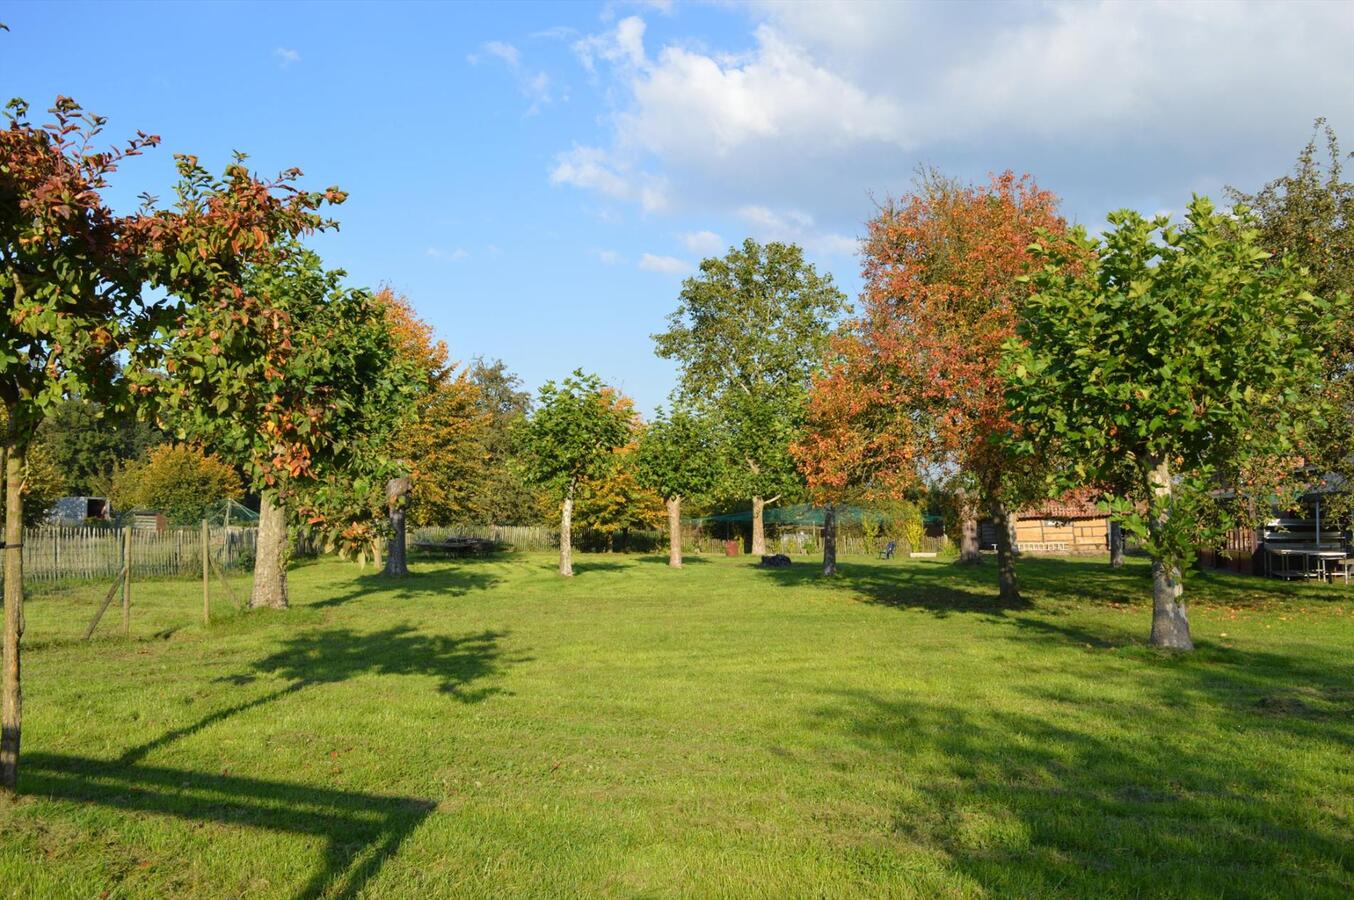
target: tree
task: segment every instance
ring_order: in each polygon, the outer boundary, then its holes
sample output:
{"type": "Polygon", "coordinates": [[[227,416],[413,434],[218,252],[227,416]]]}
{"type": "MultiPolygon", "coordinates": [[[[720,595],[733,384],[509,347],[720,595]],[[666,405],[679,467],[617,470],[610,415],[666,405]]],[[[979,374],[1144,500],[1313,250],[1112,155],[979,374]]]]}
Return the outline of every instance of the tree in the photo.
{"type": "Polygon", "coordinates": [[[4,458],[5,504],[3,673],[0,677],[0,791],[13,792],[17,781],[21,727],[20,650],[23,616],[23,496],[28,454],[43,418],[61,399],[74,395],[115,402],[123,399],[124,381],[117,377],[117,354],[127,347],[141,312],[139,278],[126,244],[128,220],[113,213],[101,196],[120,160],[157,143],[158,138],[140,133],[121,150],[95,151],[91,146],[106,122],[102,117],[85,113],[72,99],[57,97],[51,123],[37,127],[27,120],[27,105],[16,99],[5,108],[9,126],[0,131],[0,296],[5,306],[0,318],[0,401],[6,416],[0,455],[4,458]]]}
{"type": "MultiPolygon", "coordinates": [[[[22,519],[24,527],[31,527],[43,524],[56,501],[65,494],[67,487],[63,472],[52,458],[46,444],[34,443],[24,457],[24,464],[22,504],[22,519]]],[[[5,486],[0,482],[0,499],[4,496],[5,486]]]]}
{"type": "Polygon", "coordinates": [[[1014,506],[1039,486],[1026,470],[1033,462],[1010,453],[1007,437],[1012,426],[999,371],[1002,344],[1014,333],[1020,301],[1030,292],[1023,279],[1034,263],[1029,247],[1041,230],[1057,234],[1065,228],[1053,195],[1038,188],[1031,178],[1004,173],[982,186],[967,186],[928,171],[919,178],[915,193],[886,204],[870,224],[864,251],[863,313],[843,328],[814,387],[810,405],[815,433],[797,445],[810,483],[821,494],[857,484],[876,494],[903,496],[925,476],[948,483],[959,511],[961,562],[978,562],[977,517],[984,508],[996,523],[1001,598],[1010,604],[1020,601],[1008,518],[1014,506]]]}
{"type": "Polygon", "coordinates": [[[299,168],[265,181],[248,170],[244,154],[237,154],[220,178],[212,177],[192,155],[176,155],[179,176],[172,208],[147,211],[136,220],[135,236],[148,282],[169,294],[158,333],[131,356],[129,372],[144,399],[158,404],[159,414],[180,437],[191,437],[240,467],[260,499],[259,541],[251,605],[286,607],[286,516],[279,502],[288,483],[312,475],[315,459],[336,444],[327,420],[333,412],[352,408],[346,396],[326,381],[324,324],[307,314],[319,311],[318,300],[337,288],[337,275],[323,273],[313,255],[300,260],[298,237],[336,226],[318,213],[324,205],[341,203],[347,196],[334,186],[320,193],[296,190],[299,168]]]}
{"type": "MultiPolygon", "coordinates": [[[[1232,188],[1228,192],[1233,201],[1252,208],[1258,220],[1261,244],[1277,257],[1291,257],[1311,274],[1314,294],[1329,299],[1354,290],[1354,183],[1344,179],[1342,154],[1335,132],[1323,119],[1316,120],[1313,137],[1299,155],[1292,173],[1270,182],[1252,196],[1232,188]]],[[[1354,328],[1336,332],[1328,346],[1322,378],[1326,399],[1335,412],[1313,429],[1301,447],[1302,455],[1319,478],[1332,475],[1346,484],[1354,483],[1354,328]]],[[[1323,506],[1333,522],[1354,514],[1354,494],[1343,490],[1326,495],[1323,506]]]]}
{"type": "Polygon", "coordinates": [[[384,519],[380,500],[386,481],[400,472],[382,452],[403,414],[412,408],[414,388],[406,368],[392,363],[396,355],[383,311],[370,292],[343,287],[340,271],[324,270],[315,254],[292,245],[241,273],[239,284],[244,299],[233,305],[186,303],[174,328],[163,337],[170,376],[160,384],[160,414],[183,436],[198,440],[242,469],[260,500],[259,540],[250,606],[287,607],[288,507],[333,544],[356,537],[352,520],[384,519]],[[374,498],[364,506],[352,498],[374,498]]]}
{"type": "Polygon", "coordinates": [[[801,484],[789,447],[800,433],[810,378],[824,355],[831,321],[846,308],[846,299],[828,275],[819,275],[796,245],[773,242],[764,246],[748,238],[741,248],[732,248],[725,257],[704,259],[699,274],[684,281],[678,308],[668,316],[669,330],[654,336],[659,357],[677,360],[682,369],[678,394],[684,403],[707,410],[717,420],[724,460],[722,494],[752,499],[752,554],[765,554],[764,507],[800,490],[801,484]]]}
{"type": "Polygon", "coordinates": [[[1027,300],[1016,340],[1008,341],[1005,371],[1011,415],[1023,428],[1018,448],[1033,455],[1055,447],[1076,462],[1067,480],[1087,484],[1132,472],[1131,492],[1114,500],[1110,509],[1141,541],[1153,560],[1152,645],[1181,650],[1192,648],[1181,580],[1182,567],[1196,546],[1206,545],[1234,521],[1240,510],[1217,503],[1213,491],[1222,485],[1246,493],[1258,467],[1284,472],[1308,420],[1321,409],[1310,387],[1318,383],[1331,315],[1342,310],[1309,294],[1308,280],[1291,258],[1274,262],[1262,247],[1254,216],[1239,206],[1231,216],[1218,213],[1206,198],[1194,198],[1181,227],[1124,210],[1109,215],[1110,231],[1102,238],[1091,238],[1079,227],[1069,235],[1046,235],[1037,252],[1045,264],[1033,274],[1034,294],[1027,300]]]}
{"type": "Polygon", "coordinates": [[[523,463],[528,480],[546,490],[561,505],[559,574],[572,577],[572,515],[577,491],[583,482],[600,478],[614,465],[616,452],[630,440],[635,413],[629,402],[601,382],[597,376],[577,370],[558,384],[551,380],[541,387],[535,410],[522,426],[519,437],[523,463]]]}
{"type": "Polygon", "coordinates": [[[82,495],[105,496],[110,492],[114,473],[122,465],[142,457],[164,438],[151,424],[138,417],[134,411],[125,407],[120,409],[77,397],[64,400],[52,408],[38,429],[36,439],[65,477],[67,492],[82,495]]]}
{"type": "Polygon", "coordinates": [[[683,500],[708,494],[718,482],[718,449],[710,422],[696,412],[679,407],[667,415],[659,408],[653,422],[646,427],[638,443],[636,454],[636,466],[640,483],[654,491],[662,498],[666,507],[669,537],[669,567],[682,567],[681,509],[683,500]]]}
{"type": "Polygon", "coordinates": [[[481,358],[475,360],[469,371],[469,379],[478,391],[476,402],[480,411],[487,416],[487,427],[484,439],[484,468],[480,482],[475,486],[471,502],[472,515],[478,522],[506,525],[537,524],[540,520],[541,498],[521,477],[521,466],[515,464],[514,432],[530,413],[532,406],[530,393],[521,390],[521,378],[508,371],[501,359],[490,363],[481,358]]]}
{"type": "Polygon", "coordinates": [[[605,540],[606,552],[612,552],[616,535],[625,536],[629,531],[654,528],[662,521],[664,505],[662,498],[652,489],[640,482],[636,468],[634,440],[616,451],[612,465],[598,477],[583,480],[578,487],[574,516],[575,523],[581,530],[602,536],[605,540]]]}
{"type": "Polygon", "coordinates": [[[483,401],[480,387],[465,370],[459,371],[449,362],[445,342],[433,339],[431,326],[419,319],[407,299],[385,289],[378,294],[378,300],[385,304],[399,356],[411,367],[412,373],[426,380],[418,400],[415,420],[399,433],[390,455],[404,459],[413,478],[408,511],[409,520],[416,525],[445,525],[466,522],[474,517],[474,498],[489,477],[486,462],[494,414],[483,401]]]}
{"type": "Polygon", "coordinates": [[[200,522],[218,508],[225,499],[237,500],[243,495],[239,473],[219,458],[192,444],[160,444],[140,460],[134,460],[118,470],[113,479],[112,499],[116,509],[142,508],[161,511],[174,524],[186,525],[200,522]]]}

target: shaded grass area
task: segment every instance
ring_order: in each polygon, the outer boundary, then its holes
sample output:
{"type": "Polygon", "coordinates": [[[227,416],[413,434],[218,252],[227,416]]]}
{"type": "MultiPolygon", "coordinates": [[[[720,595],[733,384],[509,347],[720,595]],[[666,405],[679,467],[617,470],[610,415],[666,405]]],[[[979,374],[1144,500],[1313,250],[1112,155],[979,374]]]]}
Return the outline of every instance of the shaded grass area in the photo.
{"type": "Polygon", "coordinates": [[[659,556],[584,556],[572,581],[557,578],[547,554],[475,560],[416,560],[411,577],[394,582],[330,560],[295,568],[291,611],[221,612],[209,628],[200,624],[200,586],[186,581],[138,585],[129,640],[113,610],[93,643],[77,641],[101,589],[67,586],[30,600],[23,799],[0,809],[0,895],[270,897],[579,895],[892,896],[1349,896],[1354,882],[1354,590],[1205,573],[1189,582],[1197,653],[1167,657],[1145,647],[1150,611],[1146,565],[1111,571],[1103,559],[1022,560],[1024,606],[997,603],[994,565],[973,570],[930,560],[844,561],[840,577],[824,581],[810,562],[764,571],[741,559],[710,557],[671,572],[659,556]]]}

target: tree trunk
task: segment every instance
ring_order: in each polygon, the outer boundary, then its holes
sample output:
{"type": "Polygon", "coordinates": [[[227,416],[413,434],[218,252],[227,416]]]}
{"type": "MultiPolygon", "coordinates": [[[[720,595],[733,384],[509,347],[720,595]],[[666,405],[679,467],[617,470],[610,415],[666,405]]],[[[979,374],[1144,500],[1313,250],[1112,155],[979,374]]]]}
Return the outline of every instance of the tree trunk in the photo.
{"type": "Polygon", "coordinates": [[[961,499],[960,516],[960,542],[958,564],[976,565],[981,563],[982,559],[979,546],[979,531],[976,513],[967,501],[961,499]]]}
{"type": "Polygon", "coordinates": [[[408,576],[406,538],[406,512],[402,506],[395,506],[390,509],[389,513],[392,535],[387,547],[384,575],[401,577],[408,576]]]}
{"type": "Polygon", "coordinates": [[[23,533],[22,486],[24,471],[24,455],[11,439],[4,448],[5,506],[4,596],[3,675],[0,681],[0,794],[16,794],[20,748],[21,716],[20,644],[23,628],[23,604],[24,594],[22,549],[23,533]]]}
{"type": "Polygon", "coordinates": [[[1124,537],[1122,527],[1118,520],[1111,519],[1109,523],[1109,541],[1110,563],[1113,568],[1121,568],[1124,564],[1124,537]]]}
{"type": "Polygon", "coordinates": [[[280,609],[288,608],[287,568],[288,538],[285,508],[270,495],[264,493],[260,499],[260,511],[253,585],[249,602],[250,609],[264,607],[280,609]]]}
{"type": "Polygon", "coordinates": [[[828,504],[824,510],[823,539],[823,576],[833,576],[837,574],[837,552],[836,541],[837,535],[836,512],[834,505],[828,504]]]}
{"type": "Polygon", "coordinates": [[[573,492],[571,487],[566,494],[562,505],[560,535],[560,551],[559,574],[563,576],[570,576],[574,574],[572,564],[572,532],[573,492]]]}
{"type": "Polygon", "coordinates": [[[681,497],[674,497],[666,500],[669,534],[669,556],[668,565],[673,568],[682,568],[682,538],[680,520],[681,497]]]}
{"type": "MultiPolygon", "coordinates": [[[[1180,570],[1177,564],[1154,555],[1152,562],[1153,590],[1153,611],[1150,644],[1157,647],[1179,650],[1194,650],[1190,634],[1185,605],[1182,599],[1183,589],[1180,570]]],[[[1168,460],[1158,461],[1149,474],[1149,484],[1155,500],[1153,513],[1148,524],[1154,532],[1160,532],[1165,526],[1169,517],[1169,505],[1173,489],[1168,460]]]]}
{"type": "Polygon", "coordinates": [[[766,546],[764,524],[764,510],[765,502],[762,497],[753,497],[751,501],[752,505],[752,531],[751,554],[756,557],[766,554],[766,546]]]}
{"type": "Polygon", "coordinates": [[[999,571],[999,599],[1003,604],[1016,605],[1022,603],[1019,591],[1015,563],[1015,548],[1012,534],[1011,513],[1002,501],[993,501],[990,505],[991,514],[996,528],[997,536],[996,546],[999,571]]]}

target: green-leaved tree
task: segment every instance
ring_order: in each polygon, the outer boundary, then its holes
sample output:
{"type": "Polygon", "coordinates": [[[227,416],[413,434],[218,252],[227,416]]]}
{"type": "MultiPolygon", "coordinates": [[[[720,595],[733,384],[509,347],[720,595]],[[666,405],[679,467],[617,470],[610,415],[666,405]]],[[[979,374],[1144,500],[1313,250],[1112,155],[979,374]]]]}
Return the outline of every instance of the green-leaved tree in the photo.
{"type": "Polygon", "coordinates": [[[541,387],[534,411],[520,428],[518,440],[525,473],[529,481],[547,490],[560,505],[560,575],[572,577],[572,515],[576,492],[582,482],[602,478],[613,464],[616,452],[630,441],[634,422],[634,410],[628,401],[594,375],[577,370],[561,382],[550,381],[541,387]]]}
{"type": "Polygon", "coordinates": [[[1194,198],[1182,226],[1124,211],[1110,214],[1110,231],[1095,239],[1080,228],[1039,248],[1045,264],[1033,274],[1035,293],[1025,304],[1017,338],[1006,345],[1012,416],[1023,428],[1022,448],[1031,453],[1057,452],[1075,462],[1067,478],[1080,484],[1111,483],[1128,472],[1126,495],[1113,500],[1111,510],[1151,555],[1153,576],[1152,645],[1175,649],[1192,649],[1180,572],[1198,546],[1212,543],[1237,513],[1214,498],[1217,487],[1242,489],[1260,467],[1280,471],[1318,405],[1312,386],[1318,383],[1331,307],[1308,292],[1308,279],[1291,260],[1271,260],[1250,213],[1220,214],[1206,198],[1194,198]]]}
{"type": "Polygon", "coordinates": [[[684,499],[706,495],[718,481],[718,449],[710,422],[697,413],[679,407],[667,415],[660,409],[651,423],[647,426],[638,443],[636,463],[641,484],[657,492],[664,500],[667,513],[669,537],[669,567],[679,568],[682,564],[681,508],[684,499]]]}
{"type": "Polygon", "coordinates": [[[802,432],[810,379],[823,358],[833,320],[847,307],[846,296],[836,288],[830,275],[818,273],[796,245],[773,242],[763,245],[750,238],[723,257],[703,260],[698,274],[684,281],[678,308],[668,316],[669,330],[654,336],[658,356],[678,361],[682,371],[678,394],[683,402],[707,411],[718,424],[724,464],[721,494],[752,500],[752,553],[765,554],[764,507],[803,490],[803,482],[789,448],[802,432]]]}

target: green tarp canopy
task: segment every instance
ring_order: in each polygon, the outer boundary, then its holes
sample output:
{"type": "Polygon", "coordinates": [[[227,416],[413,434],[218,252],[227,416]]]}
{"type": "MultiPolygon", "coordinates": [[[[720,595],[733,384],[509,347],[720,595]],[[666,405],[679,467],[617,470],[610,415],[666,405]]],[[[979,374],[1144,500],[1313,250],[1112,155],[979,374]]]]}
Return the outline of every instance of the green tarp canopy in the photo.
{"type": "MultiPolygon", "coordinates": [[[[766,524],[822,526],[824,519],[824,508],[803,504],[767,507],[762,515],[766,524]]],[[[860,506],[837,506],[837,524],[858,524],[866,514],[883,520],[889,518],[886,513],[860,506]]],[[[730,513],[683,519],[688,524],[701,525],[717,523],[751,523],[753,514],[749,509],[730,513]]],[[[940,516],[923,514],[923,522],[930,523],[940,521],[940,516]]]]}

